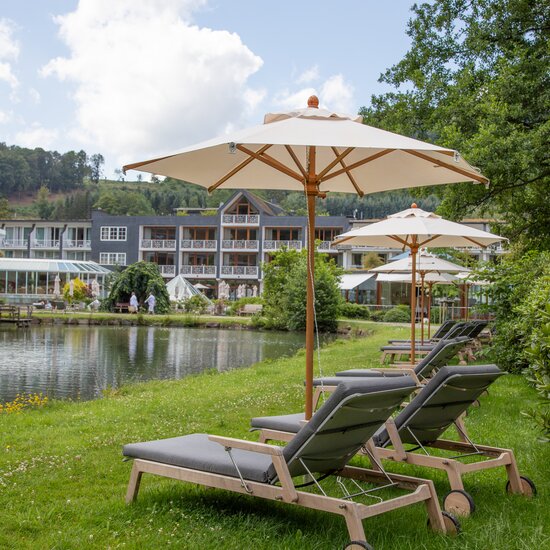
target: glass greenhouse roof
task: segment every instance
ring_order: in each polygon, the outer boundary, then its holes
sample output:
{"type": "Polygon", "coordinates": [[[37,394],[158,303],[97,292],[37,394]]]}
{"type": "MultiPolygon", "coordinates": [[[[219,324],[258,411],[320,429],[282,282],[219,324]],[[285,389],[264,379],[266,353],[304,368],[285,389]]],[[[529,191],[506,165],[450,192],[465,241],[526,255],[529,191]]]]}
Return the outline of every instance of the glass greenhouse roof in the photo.
{"type": "Polygon", "coordinates": [[[111,271],[95,262],[87,261],[80,261],[53,259],[39,259],[17,258],[0,258],[0,271],[36,272],[45,273],[80,273],[103,274],[111,273],[111,271]]]}

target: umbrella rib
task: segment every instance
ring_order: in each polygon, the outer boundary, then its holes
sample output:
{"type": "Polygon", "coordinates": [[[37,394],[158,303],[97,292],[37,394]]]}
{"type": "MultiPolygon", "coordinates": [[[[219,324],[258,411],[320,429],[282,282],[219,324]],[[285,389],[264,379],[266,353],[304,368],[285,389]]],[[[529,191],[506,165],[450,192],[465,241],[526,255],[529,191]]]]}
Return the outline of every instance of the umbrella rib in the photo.
{"type": "Polygon", "coordinates": [[[481,248],[486,248],[486,245],[484,245],[473,239],[469,237],[463,237],[467,240],[471,242],[477,246],[481,248]]]}
{"type": "MultiPolygon", "coordinates": [[[[354,187],[357,193],[361,199],[364,195],[364,192],[360,189],[355,180],[353,176],[350,172],[346,172],[348,178],[354,187]]],[[[347,167],[341,155],[339,155],[338,151],[335,147],[331,147],[332,150],[336,156],[339,163],[344,169],[347,167]]],[[[350,153],[353,149],[353,148],[347,149],[350,153]]],[[[321,173],[326,173],[327,169],[326,169],[321,173]]],[[[326,168],[331,169],[329,168],[333,163],[326,168]]]]}
{"type": "Polygon", "coordinates": [[[326,166],[317,176],[318,181],[321,181],[326,174],[335,166],[339,163],[345,168],[345,166],[342,161],[348,155],[356,148],[350,147],[341,153],[339,153],[336,147],[330,147],[334,153],[336,157],[333,161],[326,166]]]}
{"type": "Polygon", "coordinates": [[[285,145],[285,148],[291,157],[302,174],[304,181],[307,179],[307,173],[304,167],[303,167],[294,151],[289,145],[285,145]]]}
{"type": "Polygon", "coordinates": [[[252,157],[251,160],[255,159],[260,161],[277,170],[297,180],[301,183],[304,183],[304,178],[299,174],[286,166],[272,157],[264,154],[261,150],[257,153],[248,149],[242,145],[238,144],[236,148],[252,157]]]}
{"type": "Polygon", "coordinates": [[[422,159],[433,163],[439,166],[458,173],[467,177],[479,183],[485,184],[489,183],[489,180],[483,176],[469,172],[468,171],[451,165],[438,159],[434,158],[415,150],[406,150],[405,148],[404,152],[422,159]]]}
{"type": "MultiPolygon", "coordinates": [[[[255,159],[253,157],[249,157],[242,162],[237,166],[208,188],[208,192],[210,193],[216,189],[226,181],[245,167],[255,159]]],[[[265,152],[272,145],[268,144],[263,146],[259,151],[259,153],[265,152]]]]}
{"type": "Polygon", "coordinates": [[[350,165],[345,168],[336,171],[324,176],[323,178],[319,180],[319,183],[323,182],[355,169],[367,163],[375,160],[391,152],[395,151],[395,149],[385,149],[369,157],[356,162],[350,165]]]}

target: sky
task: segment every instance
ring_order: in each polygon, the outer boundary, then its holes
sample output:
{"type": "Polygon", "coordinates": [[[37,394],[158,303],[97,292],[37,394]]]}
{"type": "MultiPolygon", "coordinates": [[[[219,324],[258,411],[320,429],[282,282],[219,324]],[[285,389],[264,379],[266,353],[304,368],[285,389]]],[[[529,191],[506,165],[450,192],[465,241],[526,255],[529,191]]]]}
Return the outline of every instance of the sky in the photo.
{"type": "Polygon", "coordinates": [[[0,5],[0,142],[34,148],[55,149],[61,152],[84,149],[88,154],[101,153],[105,158],[105,174],[108,178],[122,165],[178,151],[185,146],[263,121],[263,114],[306,106],[307,97],[315,92],[320,98],[321,106],[351,114],[369,103],[371,95],[390,90],[378,81],[380,74],[402,58],[411,43],[405,31],[413,0],[343,0],[331,3],[325,0],[280,0],[271,3],[252,0],[2,0],[0,5]]]}

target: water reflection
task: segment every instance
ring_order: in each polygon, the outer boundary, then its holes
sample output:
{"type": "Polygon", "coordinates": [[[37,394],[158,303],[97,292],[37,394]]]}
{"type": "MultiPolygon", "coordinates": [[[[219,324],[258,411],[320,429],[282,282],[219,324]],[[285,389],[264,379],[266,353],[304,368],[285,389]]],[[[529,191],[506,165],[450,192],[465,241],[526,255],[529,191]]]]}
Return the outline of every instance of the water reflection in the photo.
{"type": "Polygon", "coordinates": [[[0,402],[11,400],[19,392],[41,392],[53,398],[94,399],[107,387],[118,387],[125,382],[155,379],[176,379],[208,369],[227,370],[250,365],[256,362],[292,354],[303,345],[303,334],[186,328],[138,327],[84,327],[51,326],[20,330],[0,330],[0,402]]]}

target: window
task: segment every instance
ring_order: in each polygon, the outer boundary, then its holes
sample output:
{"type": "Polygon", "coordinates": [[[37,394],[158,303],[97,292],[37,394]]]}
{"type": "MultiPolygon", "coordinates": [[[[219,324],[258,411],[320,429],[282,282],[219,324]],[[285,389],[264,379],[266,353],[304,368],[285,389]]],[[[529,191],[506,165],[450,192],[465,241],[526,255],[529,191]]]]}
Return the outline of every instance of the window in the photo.
{"type": "Polygon", "coordinates": [[[126,265],[126,253],[120,253],[114,252],[116,253],[106,252],[107,253],[102,252],[99,256],[99,264],[104,265],[126,265]]]}
{"type": "Polygon", "coordinates": [[[100,241],[127,241],[127,227],[123,226],[102,226],[100,229],[100,241]]]}

